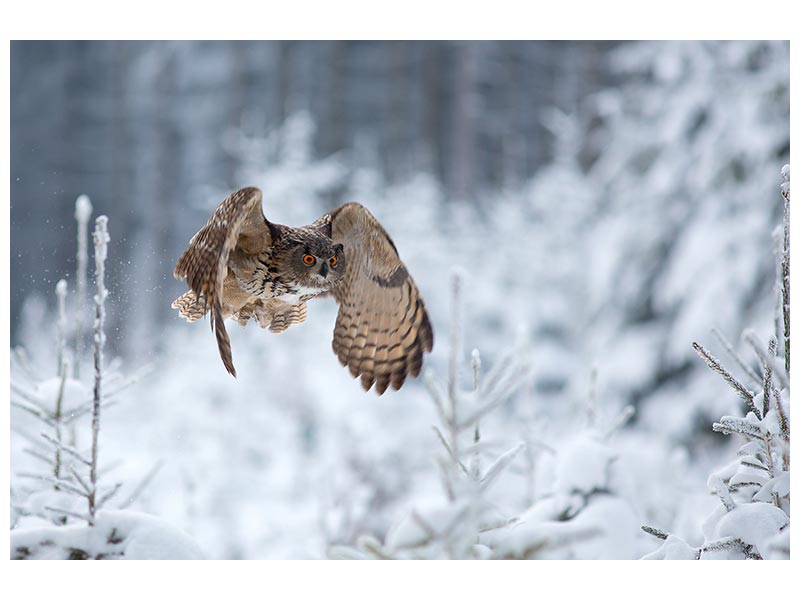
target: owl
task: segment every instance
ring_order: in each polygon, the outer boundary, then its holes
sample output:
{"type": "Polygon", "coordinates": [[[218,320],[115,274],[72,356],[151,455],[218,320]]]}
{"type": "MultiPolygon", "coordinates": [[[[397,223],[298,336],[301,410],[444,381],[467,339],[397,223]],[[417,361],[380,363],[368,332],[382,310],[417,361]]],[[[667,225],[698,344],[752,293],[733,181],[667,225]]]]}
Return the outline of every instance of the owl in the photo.
{"type": "Polygon", "coordinates": [[[390,386],[399,390],[408,375],[415,377],[420,373],[424,353],[433,350],[433,331],[421,294],[400,258],[391,238],[368,210],[358,203],[347,203],[325,214],[308,226],[292,227],[267,221],[262,211],[262,192],[253,186],[234,191],[216,209],[205,226],[194,235],[174,268],[174,277],[187,282],[190,289],[172,303],[182,317],[192,323],[209,313],[223,365],[231,375],[236,376],[225,319],[231,318],[244,327],[253,319],[274,334],[306,320],[308,300],[331,296],[340,305],[333,333],[332,349],[340,361],[367,391],[374,385],[379,396],[390,386]]]}

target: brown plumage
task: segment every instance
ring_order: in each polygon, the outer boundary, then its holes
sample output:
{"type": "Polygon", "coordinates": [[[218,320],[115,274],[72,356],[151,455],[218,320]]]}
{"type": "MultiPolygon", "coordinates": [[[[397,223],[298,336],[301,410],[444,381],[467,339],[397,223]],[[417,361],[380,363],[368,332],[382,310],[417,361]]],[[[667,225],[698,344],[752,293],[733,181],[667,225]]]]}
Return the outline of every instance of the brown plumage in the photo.
{"type": "Polygon", "coordinates": [[[308,226],[296,228],[270,223],[261,211],[262,192],[255,188],[243,188],[233,193],[220,204],[207,223],[192,239],[174,269],[175,278],[186,279],[190,289],[171,304],[190,323],[210,312],[212,329],[216,334],[220,355],[227,370],[235,376],[229,339],[223,319],[231,317],[244,327],[252,318],[275,334],[307,319],[307,300],[331,294],[340,306],[335,326],[332,347],[340,361],[368,390],[374,385],[380,395],[390,386],[399,390],[408,375],[415,377],[420,373],[424,352],[432,351],[433,331],[419,290],[402,262],[390,237],[368,210],[360,204],[348,203],[324,215],[308,226]]]}

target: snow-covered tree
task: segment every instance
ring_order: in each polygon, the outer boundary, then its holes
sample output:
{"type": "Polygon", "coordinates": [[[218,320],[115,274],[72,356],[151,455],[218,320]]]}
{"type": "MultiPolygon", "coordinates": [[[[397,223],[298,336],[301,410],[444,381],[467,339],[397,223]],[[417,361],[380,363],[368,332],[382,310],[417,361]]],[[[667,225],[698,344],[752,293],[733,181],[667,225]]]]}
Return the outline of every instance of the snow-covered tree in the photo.
{"type": "Polygon", "coordinates": [[[779,244],[776,295],[778,299],[775,322],[776,335],[765,345],[753,330],[746,331],[743,337],[757,357],[758,371],[748,365],[729,344],[725,344],[741,375],[735,375],[704,347],[695,341],[694,348],[712,370],[719,374],[744,402],[747,411],[745,416],[725,416],[713,425],[714,431],[729,435],[739,435],[745,439],[733,461],[711,474],[707,483],[709,491],[717,496],[720,503],[703,522],[704,543],[695,548],[679,537],[651,527],[644,528],[657,537],[664,539],[662,546],[644,558],[751,558],[789,558],[790,482],[789,362],[790,352],[789,307],[790,296],[789,246],[789,165],[783,167],[784,224],[777,231],[779,244]]]}
{"type": "MultiPolygon", "coordinates": [[[[114,402],[114,396],[133,383],[133,379],[124,379],[107,373],[104,355],[106,337],[105,308],[108,291],[104,282],[109,239],[106,215],[97,218],[93,235],[95,263],[93,382],[91,389],[74,376],[66,352],[66,308],[67,282],[61,279],[56,287],[58,307],[56,354],[58,369],[58,377],[39,380],[21,349],[16,352],[11,384],[13,395],[12,406],[33,419],[33,423],[24,420],[16,426],[15,433],[28,440],[27,455],[46,467],[30,472],[17,472],[17,481],[33,481],[35,486],[15,485],[12,489],[11,559],[188,558],[202,558],[202,552],[186,535],[157,518],[123,509],[134,502],[154,473],[150,474],[122,500],[117,500],[122,484],[101,482],[100,443],[101,413],[114,402]],[[81,448],[85,437],[76,428],[91,416],[88,450],[81,448]],[[38,437],[30,431],[37,424],[45,429],[38,437]],[[108,510],[112,500],[118,504],[119,510],[108,510]]],[[[80,234],[85,234],[84,224],[90,210],[86,196],[78,198],[76,214],[80,234]]],[[[83,334],[78,323],[77,335],[83,334]]]]}

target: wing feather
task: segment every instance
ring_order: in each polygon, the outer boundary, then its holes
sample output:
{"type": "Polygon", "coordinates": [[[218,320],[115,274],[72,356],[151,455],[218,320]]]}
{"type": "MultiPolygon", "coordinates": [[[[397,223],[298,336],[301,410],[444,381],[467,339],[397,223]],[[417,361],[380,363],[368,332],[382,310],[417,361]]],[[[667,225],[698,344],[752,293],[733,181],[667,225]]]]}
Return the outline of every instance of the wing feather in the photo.
{"type": "Polygon", "coordinates": [[[262,193],[258,188],[248,187],[233,192],[222,202],[211,216],[206,225],[193,236],[187,249],[176,263],[173,274],[179,280],[185,280],[196,296],[197,310],[210,311],[212,328],[215,332],[221,357],[227,371],[235,376],[229,338],[224,323],[223,306],[225,298],[223,283],[228,273],[228,261],[232,252],[239,251],[249,254],[257,254],[265,249],[271,242],[270,230],[262,211],[262,193]]]}
{"type": "Polygon", "coordinates": [[[399,390],[408,375],[415,377],[419,374],[424,353],[432,350],[433,332],[420,292],[401,260],[389,235],[366,208],[356,203],[348,203],[329,213],[319,221],[323,223],[329,222],[333,241],[344,245],[346,262],[345,275],[332,291],[340,307],[334,331],[332,346],[343,366],[347,366],[354,377],[361,377],[361,385],[368,390],[374,384],[379,396],[390,386],[399,390]]]}

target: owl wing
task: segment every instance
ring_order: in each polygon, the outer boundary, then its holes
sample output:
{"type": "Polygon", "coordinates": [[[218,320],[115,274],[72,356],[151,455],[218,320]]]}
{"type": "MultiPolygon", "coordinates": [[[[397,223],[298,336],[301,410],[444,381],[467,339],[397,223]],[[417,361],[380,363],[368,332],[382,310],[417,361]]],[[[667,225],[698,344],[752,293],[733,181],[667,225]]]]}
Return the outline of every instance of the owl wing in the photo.
{"type": "Polygon", "coordinates": [[[361,377],[362,388],[369,390],[374,383],[380,396],[391,382],[393,389],[399,389],[409,374],[415,378],[421,370],[423,352],[432,350],[433,334],[429,319],[419,290],[402,262],[390,237],[368,210],[360,204],[348,203],[325,215],[316,223],[320,226],[330,225],[330,235],[334,242],[343,244],[345,255],[345,274],[333,290],[333,294],[340,307],[335,325],[332,346],[342,365],[348,367],[353,377],[361,377]]]}
{"type": "Polygon", "coordinates": [[[199,310],[211,312],[211,329],[215,331],[221,358],[228,372],[235,376],[229,337],[225,327],[222,313],[223,287],[228,271],[228,260],[231,253],[239,250],[248,254],[257,254],[265,249],[271,242],[270,230],[262,211],[262,193],[258,188],[248,187],[233,192],[222,202],[211,216],[206,225],[193,236],[187,249],[179,259],[174,269],[174,276],[180,280],[185,279],[195,295],[199,310]]]}

